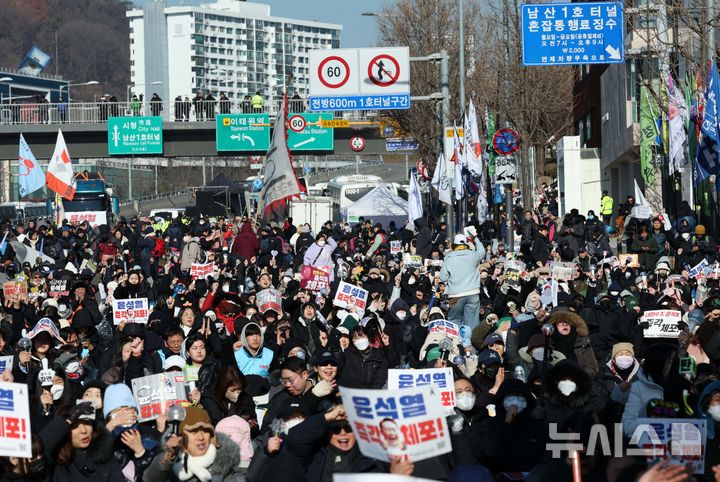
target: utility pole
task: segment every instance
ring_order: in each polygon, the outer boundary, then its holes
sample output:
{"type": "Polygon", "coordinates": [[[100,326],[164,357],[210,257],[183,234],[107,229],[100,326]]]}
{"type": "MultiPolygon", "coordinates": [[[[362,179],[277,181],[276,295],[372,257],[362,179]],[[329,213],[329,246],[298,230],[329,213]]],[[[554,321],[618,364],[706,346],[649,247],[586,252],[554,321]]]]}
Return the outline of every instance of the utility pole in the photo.
{"type": "MultiPolygon", "coordinates": [[[[504,112],[505,126],[510,127],[509,115],[510,107],[510,93],[509,70],[509,16],[507,0],[503,1],[503,35],[504,51],[503,82],[504,112]]],[[[511,183],[505,186],[506,208],[506,249],[511,252],[514,251],[513,218],[513,188],[511,183]]]]}
{"type": "Polygon", "coordinates": [[[460,112],[464,114],[465,104],[465,50],[464,27],[464,0],[458,0],[459,31],[459,76],[460,74],[459,83],[459,90],[460,112]]]}
{"type": "Polygon", "coordinates": [[[128,157],[128,200],[132,200],[132,159],[128,157]]]}
{"type": "MultiPolygon", "coordinates": [[[[449,63],[447,51],[443,49],[440,53],[441,57],[440,62],[440,79],[442,99],[442,139],[444,143],[445,131],[449,124],[450,106],[449,75],[449,63]]],[[[446,221],[448,229],[449,236],[455,236],[454,221],[453,196],[451,196],[451,203],[447,205],[446,221]]]]}

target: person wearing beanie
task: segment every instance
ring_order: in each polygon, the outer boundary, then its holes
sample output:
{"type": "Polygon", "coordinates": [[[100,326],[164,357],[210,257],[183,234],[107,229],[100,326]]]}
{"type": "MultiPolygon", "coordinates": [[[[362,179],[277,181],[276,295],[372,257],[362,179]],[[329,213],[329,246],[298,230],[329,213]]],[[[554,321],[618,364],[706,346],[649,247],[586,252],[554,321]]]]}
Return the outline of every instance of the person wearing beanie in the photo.
{"type": "Polygon", "coordinates": [[[618,342],[612,346],[612,352],[609,360],[601,366],[597,381],[598,393],[606,403],[604,413],[610,423],[620,423],[631,386],[637,379],[637,374],[640,368],[640,362],[635,359],[633,344],[625,342],[618,342]]]}
{"type": "Polygon", "coordinates": [[[227,434],[216,431],[207,412],[200,407],[191,406],[186,408],[186,415],[179,426],[178,435],[173,434],[167,439],[163,452],[155,457],[143,477],[143,482],[216,482],[244,482],[245,467],[241,467],[240,448],[227,434]]]}
{"type": "Polygon", "coordinates": [[[701,262],[705,258],[709,264],[713,264],[717,258],[716,253],[716,244],[713,238],[706,233],[705,225],[700,224],[696,226],[690,255],[691,257],[691,266],[694,266],[701,262]]]}

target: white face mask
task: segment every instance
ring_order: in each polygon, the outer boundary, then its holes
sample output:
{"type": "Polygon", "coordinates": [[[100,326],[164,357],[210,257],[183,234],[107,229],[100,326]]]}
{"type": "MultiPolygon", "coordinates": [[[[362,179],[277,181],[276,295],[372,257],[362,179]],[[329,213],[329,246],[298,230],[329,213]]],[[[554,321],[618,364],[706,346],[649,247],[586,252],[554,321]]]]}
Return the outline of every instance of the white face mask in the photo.
{"type": "Polygon", "coordinates": [[[564,396],[568,396],[576,391],[576,383],[571,380],[563,380],[558,383],[558,389],[564,396]]]}
{"type": "Polygon", "coordinates": [[[537,347],[539,348],[535,348],[532,352],[532,358],[537,361],[542,362],[544,357],[544,347],[537,347]]]}
{"type": "Polygon", "coordinates": [[[681,235],[682,239],[686,240],[687,241],[690,237],[690,233],[682,233],[681,235]]]}
{"type": "Polygon", "coordinates": [[[408,279],[408,284],[413,285],[416,283],[416,279],[413,277],[412,277],[408,279]]]}
{"type": "Polygon", "coordinates": [[[354,346],[360,351],[362,351],[366,350],[369,346],[369,339],[367,338],[360,338],[353,341],[354,346]]]}
{"type": "Polygon", "coordinates": [[[50,391],[53,399],[55,401],[59,400],[62,396],[64,392],[64,385],[53,385],[50,387],[50,391]]]}
{"type": "Polygon", "coordinates": [[[229,400],[230,402],[235,403],[236,403],[239,397],[240,393],[240,392],[235,391],[231,391],[229,388],[225,393],[225,398],[229,400]]]}
{"type": "Polygon", "coordinates": [[[525,398],[521,396],[511,395],[504,398],[503,402],[503,406],[507,412],[513,406],[517,407],[517,412],[520,413],[525,410],[527,406],[527,402],[525,398]]]}
{"type": "Polygon", "coordinates": [[[326,242],[326,241],[322,239],[318,241],[317,240],[317,244],[321,247],[325,246],[326,242]]]}
{"type": "Polygon", "coordinates": [[[624,355],[620,355],[615,358],[615,364],[618,368],[623,369],[623,370],[628,368],[634,364],[634,358],[631,356],[624,355]]]}
{"type": "Polygon", "coordinates": [[[476,399],[476,395],[474,393],[464,392],[456,396],[456,405],[460,410],[465,411],[469,411],[474,407],[476,399]]]}
{"type": "Polygon", "coordinates": [[[188,243],[192,238],[189,236],[187,235],[183,237],[183,241],[186,243],[188,243]]]}
{"type": "Polygon", "coordinates": [[[404,320],[406,318],[407,314],[407,312],[403,311],[399,311],[396,313],[396,317],[400,320],[404,320]]]}
{"type": "Polygon", "coordinates": [[[221,289],[222,289],[223,292],[229,292],[230,290],[230,286],[227,284],[223,284],[221,289]]]}
{"type": "Polygon", "coordinates": [[[287,435],[291,429],[300,424],[305,420],[301,418],[296,418],[284,422],[283,432],[287,435]]]}
{"type": "Polygon", "coordinates": [[[720,405],[712,405],[708,407],[708,412],[711,416],[716,422],[720,422],[720,405]]]}
{"type": "Polygon", "coordinates": [[[267,326],[264,326],[260,327],[261,334],[264,336],[267,329],[267,326]]]}

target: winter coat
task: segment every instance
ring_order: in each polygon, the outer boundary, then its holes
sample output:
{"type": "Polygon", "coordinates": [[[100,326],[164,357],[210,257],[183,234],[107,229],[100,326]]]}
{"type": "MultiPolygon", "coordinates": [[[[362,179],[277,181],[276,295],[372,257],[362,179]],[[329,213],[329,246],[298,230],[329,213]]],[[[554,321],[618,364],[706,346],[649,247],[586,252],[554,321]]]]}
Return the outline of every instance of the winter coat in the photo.
{"type": "Polygon", "coordinates": [[[713,419],[707,411],[707,407],[709,404],[709,400],[713,392],[720,391],[720,381],[715,381],[708,384],[703,390],[697,404],[697,412],[700,417],[704,417],[707,422],[707,438],[705,448],[705,473],[708,480],[714,480],[712,467],[720,463],[720,424],[713,419]]]}
{"type": "MultiPolygon", "coordinates": [[[[245,478],[244,475],[245,469],[240,467],[240,450],[236,443],[223,433],[216,432],[215,436],[219,444],[214,461],[207,468],[212,475],[211,482],[244,482],[245,478]]],[[[167,464],[163,462],[163,453],[155,458],[150,466],[145,472],[143,479],[144,482],[179,482],[180,479],[175,475],[173,464],[167,464]]],[[[175,464],[182,463],[185,454],[181,453],[176,459],[175,464]]],[[[182,482],[201,482],[197,477],[192,477],[182,482]]]]}
{"type": "Polygon", "coordinates": [[[653,270],[659,258],[658,254],[659,248],[657,243],[652,236],[648,236],[645,240],[640,239],[639,237],[634,239],[631,244],[630,248],[630,252],[638,254],[639,263],[642,269],[647,270],[653,270]]]}
{"type": "Polygon", "coordinates": [[[540,262],[544,265],[550,257],[550,243],[546,236],[539,234],[533,239],[530,257],[534,263],[540,262]]]}
{"type": "Polygon", "coordinates": [[[423,257],[423,259],[431,257],[429,256],[433,248],[432,239],[432,233],[427,224],[427,220],[425,218],[421,218],[414,221],[418,229],[418,233],[416,239],[416,254],[423,257]]]}
{"type": "MultiPolygon", "coordinates": [[[[567,322],[574,330],[575,338],[572,354],[563,352],[566,358],[574,359],[592,378],[599,372],[598,364],[592,349],[590,340],[588,327],[584,320],[577,314],[568,310],[559,310],[551,315],[548,322],[554,325],[561,322],[567,322]]],[[[552,339],[557,340],[560,338],[557,328],[552,339]]],[[[559,345],[555,342],[554,349],[559,350],[559,345]]]]}
{"type": "Polygon", "coordinates": [[[484,262],[485,254],[485,249],[481,243],[477,243],[476,250],[467,249],[455,250],[447,254],[444,259],[440,274],[441,281],[446,284],[446,295],[450,298],[466,296],[480,293],[480,273],[477,267],[484,262]]]}
{"type": "Polygon", "coordinates": [[[243,258],[248,260],[258,255],[260,247],[260,242],[258,237],[255,232],[253,232],[251,225],[247,222],[242,224],[239,232],[236,236],[231,247],[231,252],[243,258]]]}
{"type": "Polygon", "coordinates": [[[557,423],[558,428],[562,427],[568,419],[578,412],[588,414],[599,408],[596,404],[591,403],[593,394],[593,382],[591,377],[575,362],[568,360],[563,360],[548,370],[546,375],[544,393],[539,402],[534,417],[545,420],[546,424],[557,423]],[[558,388],[558,383],[565,379],[570,379],[576,383],[576,390],[566,397],[558,388]]]}
{"type": "Polygon", "coordinates": [[[341,368],[341,375],[338,381],[338,386],[342,386],[350,388],[368,388],[380,389],[384,387],[388,378],[388,361],[383,349],[369,348],[364,352],[360,352],[355,346],[351,346],[344,352],[345,356],[344,364],[341,368]]]}
{"type": "Polygon", "coordinates": [[[203,262],[206,258],[206,257],[200,245],[200,241],[198,237],[193,237],[189,242],[184,245],[181,254],[181,270],[184,271],[190,270],[192,264],[203,262]]]}
{"type": "Polygon", "coordinates": [[[637,419],[646,416],[646,411],[649,401],[653,399],[663,399],[664,395],[664,391],[663,387],[655,383],[645,374],[644,370],[638,370],[636,381],[632,385],[630,390],[622,417],[623,431],[626,437],[631,437],[637,426],[637,419]]]}
{"type": "Polygon", "coordinates": [[[630,388],[623,390],[620,386],[623,381],[627,381],[631,386],[637,379],[637,374],[640,368],[640,363],[636,360],[626,380],[619,375],[611,360],[601,366],[595,385],[598,396],[605,401],[604,420],[610,423],[615,423],[620,421],[626,403],[630,393],[630,388]]]}
{"type": "MultiPolygon", "coordinates": [[[[326,266],[334,266],[332,258],[332,253],[337,247],[337,242],[332,237],[328,237],[325,245],[321,247],[316,243],[314,243],[307,248],[303,260],[303,264],[319,267],[326,266]]],[[[330,271],[330,281],[332,282],[334,278],[334,269],[330,271]]]]}

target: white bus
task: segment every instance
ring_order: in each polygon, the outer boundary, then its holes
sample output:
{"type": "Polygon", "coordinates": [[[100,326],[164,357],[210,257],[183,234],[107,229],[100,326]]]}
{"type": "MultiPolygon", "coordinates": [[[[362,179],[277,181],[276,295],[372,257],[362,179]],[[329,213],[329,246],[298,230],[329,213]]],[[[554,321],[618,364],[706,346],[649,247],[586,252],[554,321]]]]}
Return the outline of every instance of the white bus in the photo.
{"type": "MultiPolygon", "coordinates": [[[[336,221],[340,219],[342,210],[363,197],[378,185],[385,182],[381,177],[372,175],[349,175],[333,178],[327,185],[326,190],[327,196],[331,197],[333,201],[333,216],[336,221]]],[[[393,194],[397,194],[397,185],[392,183],[387,183],[388,188],[393,194]]]]}

